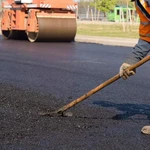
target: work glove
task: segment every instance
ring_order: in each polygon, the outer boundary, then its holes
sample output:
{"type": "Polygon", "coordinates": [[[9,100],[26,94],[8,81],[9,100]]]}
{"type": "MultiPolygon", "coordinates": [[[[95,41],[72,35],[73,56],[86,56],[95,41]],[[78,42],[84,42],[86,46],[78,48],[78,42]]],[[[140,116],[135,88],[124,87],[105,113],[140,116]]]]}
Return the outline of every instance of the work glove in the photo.
{"type": "Polygon", "coordinates": [[[128,79],[128,78],[136,73],[136,70],[135,69],[130,71],[128,69],[131,65],[127,63],[123,63],[120,68],[119,72],[120,78],[121,76],[124,80],[128,79]]]}
{"type": "Polygon", "coordinates": [[[144,126],[141,130],[142,133],[145,134],[150,134],[150,126],[144,126]]]}

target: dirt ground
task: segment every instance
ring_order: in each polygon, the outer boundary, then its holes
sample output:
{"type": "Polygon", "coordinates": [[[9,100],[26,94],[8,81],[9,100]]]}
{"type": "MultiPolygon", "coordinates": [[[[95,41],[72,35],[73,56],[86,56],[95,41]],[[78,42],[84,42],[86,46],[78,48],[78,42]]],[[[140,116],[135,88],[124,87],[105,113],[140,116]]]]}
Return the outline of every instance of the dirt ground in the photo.
{"type": "Polygon", "coordinates": [[[87,106],[84,103],[75,108],[71,109],[75,116],[71,117],[42,117],[37,114],[43,110],[52,110],[64,105],[64,101],[57,99],[51,95],[46,95],[30,90],[32,89],[25,90],[6,84],[0,84],[0,121],[1,119],[0,128],[0,150],[33,150],[62,149],[66,150],[95,149],[109,150],[113,149],[118,150],[133,149],[137,149],[141,150],[150,148],[149,143],[149,137],[145,136],[140,133],[140,127],[143,125],[142,120],[137,119],[129,120],[121,120],[111,119],[119,112],[115,109],[108,109],[101,107],[101,110],[99,107],[87,106]]]}

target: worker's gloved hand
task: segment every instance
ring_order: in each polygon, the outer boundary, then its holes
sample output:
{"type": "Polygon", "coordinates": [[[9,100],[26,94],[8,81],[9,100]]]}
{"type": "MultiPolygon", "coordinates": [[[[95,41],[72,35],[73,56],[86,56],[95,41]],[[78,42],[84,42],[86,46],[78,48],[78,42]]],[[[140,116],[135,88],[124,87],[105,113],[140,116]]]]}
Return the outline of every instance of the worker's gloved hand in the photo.
{"type": "Polygon", "coordinates": [[[124,80],[128,79],[128,78],[136,73],[136,70],[129,71],[128,68],[132,65],[125,63],[123,63],[120,68],[119,72],[120,78],[121,76],[124,80]]]}

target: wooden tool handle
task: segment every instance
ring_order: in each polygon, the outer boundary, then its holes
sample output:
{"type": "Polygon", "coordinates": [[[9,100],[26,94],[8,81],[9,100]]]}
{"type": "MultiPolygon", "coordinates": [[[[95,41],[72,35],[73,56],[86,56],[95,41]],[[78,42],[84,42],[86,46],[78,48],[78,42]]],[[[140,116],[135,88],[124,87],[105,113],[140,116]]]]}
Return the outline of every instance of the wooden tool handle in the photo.
{"type": "MultiPolygon", "coordinates": [[[[56,113],[60,113],[67,110],[68,109],[74,106],[80,102],[86,99],[90,96],[94,94],[102,89],[107,86],[114,82],[120,78],[120,75],[118,74],[113,77],[104,82],[98,86],[87,93],[78,98],[66,105],[55,111],[56,113]]],[[[150,60],[150,55],[147,56],[135,64],[134,64],[128,68],[130,69],[128,70],[132,70],[135,69],[139,67],[145,63],[150,60]]]]}
{"type": "Polygon", "coordinates": [[[138,62],[129,67],[129,70],[133,70],[139,67],[145,63],[150,60],[150,55],[147,56],[138,62]]]}

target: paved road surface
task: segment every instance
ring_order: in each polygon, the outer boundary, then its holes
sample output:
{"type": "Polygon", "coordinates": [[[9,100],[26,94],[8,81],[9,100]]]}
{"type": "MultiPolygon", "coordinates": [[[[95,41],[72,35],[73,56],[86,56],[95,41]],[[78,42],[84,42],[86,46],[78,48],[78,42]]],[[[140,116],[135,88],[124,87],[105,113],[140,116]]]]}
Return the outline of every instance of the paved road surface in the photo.
{"type": "Polygon", "coordinates": [[[55,109],[69,102],[87,92],[101,83],[118,73],[119,67],[131,50],[131,47],[122,47],[101,45],[97,44],[73,43],[30,43],[26,41],[3,41],[1,38],[0,43],[0,103],[0,150],[47,150],[51,149],[58,150],[79,150],[83,149],[88,150],[135,150],[150,150],[150,144],[149,137],[140,133],[140,129],[145,125],[149,124],[150,114],[150,101],[149,85],[150,75],[149,77],[150,62],[149,62],[137,70],[137,75],[126,81],[119,80],[91,97],[71,110],[75,116],[66,118],[60,117],[42,117],[38,115],[38,111],[55,109]]]}

